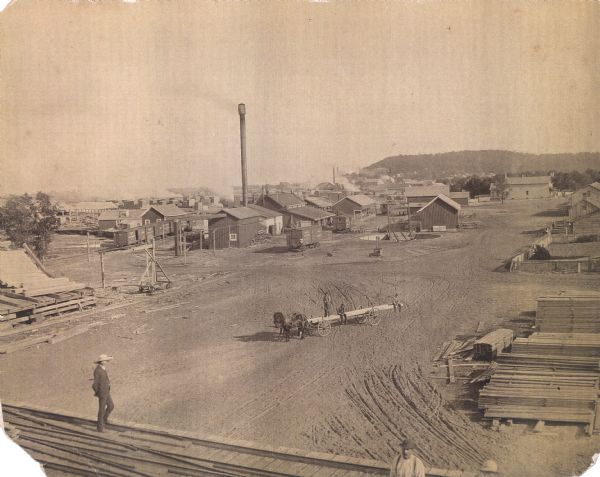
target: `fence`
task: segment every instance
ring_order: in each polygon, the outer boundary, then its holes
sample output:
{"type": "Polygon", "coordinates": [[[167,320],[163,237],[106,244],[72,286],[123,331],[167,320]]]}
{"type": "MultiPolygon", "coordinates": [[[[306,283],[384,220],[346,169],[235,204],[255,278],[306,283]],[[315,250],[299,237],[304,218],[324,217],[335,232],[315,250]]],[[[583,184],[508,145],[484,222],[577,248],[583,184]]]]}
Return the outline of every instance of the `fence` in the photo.
{"type": "Polygon", "coordinates": [[[534,273],[553,272],[573,273],[592,272],[600,272],[600,259],[588,257],[568,259],[540,260],[528,260],[537,245],[547,247],[556,240],[551,234],[547,234],[534,242],[529,250],[523,252],[515,256],[511,260],[510,271],[518,271],[534,273]]]}
{"type": "Polygon", "coordinates": [[[536,260],[526,261],[519,263],[518,268],[519,271],[534,273],[553,272],[573,273],[592,272],[600,272],[600,259],[582,258],[580,259],[541,260],[536,260]]]}
{"type": "Polygon", "coordinates": [[[537,245],[547,248],[553,241],[552,233],[546,233],[544,236],[534,241],[529,249],[514,256],[511,260],[510,271],[522,270],[522,264],[526,262],[529,258],[537,245]]]}

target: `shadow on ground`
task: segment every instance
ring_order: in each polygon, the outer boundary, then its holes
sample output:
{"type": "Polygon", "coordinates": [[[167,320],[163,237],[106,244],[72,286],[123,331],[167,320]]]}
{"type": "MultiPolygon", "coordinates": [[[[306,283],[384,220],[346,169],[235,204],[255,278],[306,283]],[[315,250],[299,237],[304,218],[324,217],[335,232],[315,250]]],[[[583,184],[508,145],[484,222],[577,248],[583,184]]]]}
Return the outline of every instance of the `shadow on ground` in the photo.
{"type": "MultiPolygon", "coordinates": [[[[250,335],[246,335],[236,336],[234,338],[239,341],[244,342],[275,342],[279,341],[284,342],[285,340],[283,336],[279,335],[279,331],[274,332],[268,331],[261,331],[250,335]]],[[[290,337],[291,340],[296,337],[290,337]]]]}
{"type": "Polygon", "coordinates": [[[545,229],[541,228],[543,229],[526,230],[521,232],[522,235],[526,235],[543,236],[545,233],[545,229]]]}
{"type": "Polygon", "coordinates": [[[533,215],[536,217],[568,217],[568,211],[567,207],[559,207],[559,208],[540,211],[533,215]]]}
{"type": "Polygon", "coordinates": [[[288,247],[284,246],[272,246],[274,247],[264,248],[266,249],[255,250],[253,253],[277,254],[289,252],[289,251],[288,247]]]}

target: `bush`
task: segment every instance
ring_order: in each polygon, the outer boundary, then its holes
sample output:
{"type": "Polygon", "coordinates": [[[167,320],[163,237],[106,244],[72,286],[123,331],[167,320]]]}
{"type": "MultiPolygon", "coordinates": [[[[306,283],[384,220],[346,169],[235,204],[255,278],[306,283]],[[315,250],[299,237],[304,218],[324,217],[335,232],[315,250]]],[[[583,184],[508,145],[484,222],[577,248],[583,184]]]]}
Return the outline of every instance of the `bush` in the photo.
{"type": "Polygon", "coordinates": [[[529,260],[548,260],[552,259],[550,252],[544,247],[536,244],[534,252],[529,258],[529,260]]]}

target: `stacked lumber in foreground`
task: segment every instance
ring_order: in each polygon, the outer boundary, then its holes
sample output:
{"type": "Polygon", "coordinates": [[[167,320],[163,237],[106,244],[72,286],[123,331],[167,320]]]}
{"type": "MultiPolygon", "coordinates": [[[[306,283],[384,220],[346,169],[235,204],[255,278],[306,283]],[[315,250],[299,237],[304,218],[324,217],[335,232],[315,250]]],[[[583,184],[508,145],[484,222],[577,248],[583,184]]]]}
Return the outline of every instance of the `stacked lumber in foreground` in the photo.
{"type": "Polygon", "coordinates": [[[0,321],[5,321],[17,318],[18,314],[20,316],[31,314],[33,310],[39,303],[39,301],[35,299],[19,295],[10,292],[8,293],[0,293],[0,321]]]}
{"type": "Polygon", "coordinates": [[[479,404],[486,417],[497,419],[503,418],[580,423],[585,423],[589,434],[600,429],[600,414],[597,420],[600,374],[600,294],[586,294],[539,297],[536,318],[536,332],[525,338],[516,338],[512,344],[512,352],[498,354],[496,371],[491,377],[489,383],[480,391],[479,404]]]}
{"type": "Polygon", "coordinates": [[[594,431],[598,393],[598,382],[600,377],[597,366],[596,371],[586,371],[556,370],[542,367],[506,366],[500,364],[490,381],[480,392],[479,405],[487,418],[504,418],[559,422],[586,423],[588,435],[594,431]]]}
{"type": "Polygon", "coordinates": [[[35,257],[25,249],[17,250],[0,250],[0,284],[5,288],[9,288],[12,292],[22,294],[29,297],[34,297],[48,294],[66,292],[85,288],[84,284],[73,282],[66,278],[56,278],[50,277],[35,257]]]}
{"type": "Polygon", "coordinates": [[[600,360],[600,334],[588,333],[533,333],[529,338],[517,338],[513,343],[512,348],[512,352],[518,354],[550,355],[557,356],[561,355],[570,356],[596,357],[600,360]]]}
{"type": "Polygon", "coordinates": [[[582,371],[596,373],[600,373],[600,358],[596,357],[555,355],[507,353],[499,353],[497,361],[501,368],[504,364],[520,368],[525,368],[533,371],[538,368],[547,369],[558,371],[566,371],[573,372],[582,371]]]}
{"type": "Polygon", "coordinates": [[[87,308],[96,306],[96,300],[94,296],[90,294],[91,290],[82,290],[74,292],[68,292],[57,294],[49,294],[33,298],[21,295],[2,289],[0,292],[0,328],[11,328],[19,323],[28,322],[38,322],[53,316],[76,311],[82,311],[87,308]]]}
{"type": "Polygon", "coordinates": [[[600,295],[596,294],[590,294],[588,295],[556,296],[539,297],[538,300],[536,318],[536,330],[541,332],[560,333],[600,333],[600,295]]]}
{"type": "MultiPolygon", "coordinates": [[[[314,476],[329,477],[340,476],[351,477],[389,475],[389,462],[316,452],[207,435],[119,421],[112,419],[105,433],[95,432],[95,421],[84,417],[60,414],[28,406],[3,403],[6,423],[11,427],[14,440],[50,472],[58,472],[70,475],[123,477],[186,476],[275,477],[310,477],[314,476]]],[[[475,472],[425,467],[427,477],[475,477],[475,472]]]]}

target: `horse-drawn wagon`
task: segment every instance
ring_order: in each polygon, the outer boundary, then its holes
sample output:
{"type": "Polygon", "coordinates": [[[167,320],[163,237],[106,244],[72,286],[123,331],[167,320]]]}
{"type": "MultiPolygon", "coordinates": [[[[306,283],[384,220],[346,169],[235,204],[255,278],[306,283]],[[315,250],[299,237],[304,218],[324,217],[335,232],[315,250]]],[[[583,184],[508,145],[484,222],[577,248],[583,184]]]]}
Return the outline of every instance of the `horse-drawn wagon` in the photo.
{"type": "MultiPolygon", "coordinates": [[[[274,324],[280,328],[280,335],[284,335],[287,341],[293,328],[298,330],[298,336],[302,339],[305,335],[316,334],[320,336],[326,336],[331,333],[333,324],[341,322],[341,318],[340,314],[308,318],[304,315],[299,313],[293,313],[287,316],[280,312],[274,313],[274,324]]],[[[384,304],[344,312],[346,319],[354,320],[359,323],[365,323],[375,327],[380,323],[382,314],[393,310],[394,306],[390,304],[384,304]]]]}

